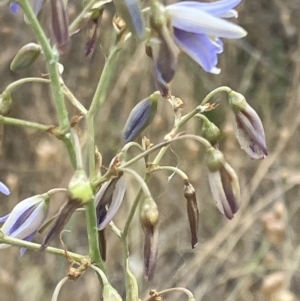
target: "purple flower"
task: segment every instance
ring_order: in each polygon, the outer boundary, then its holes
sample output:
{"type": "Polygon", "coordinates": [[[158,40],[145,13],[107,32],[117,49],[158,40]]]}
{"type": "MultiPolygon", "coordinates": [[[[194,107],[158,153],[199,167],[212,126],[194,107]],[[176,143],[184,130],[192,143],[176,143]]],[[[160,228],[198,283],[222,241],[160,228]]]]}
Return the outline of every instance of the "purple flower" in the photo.
{"type": "Polygon", "coordinates": [[[246,31],[239,26],[225,20],[222,18],[237,17],[237,12],[233,8],[239,4],[242,0],[222,0],[217,2],[207,3],[201,3],[193,1],[186,1],[177,3],[170,5],[165,8],[167,14],[170,18],[173,29],[174,36],[174,40],[178,47],[200,65],[207,72],[218,74],[221,71],[216,66],[218,62],[218,54],[223,53],[223,41],[219,38],[224,38],[237,39],[246,36],[246,31]]]}
{"type": "MultiPolygon", "coordinates": [[[[32,8],[35,14],[38,15],[38,14],[41,9],[42,5],[44,1],[45,0],[28,0],[28,1],[32,8]]],[[[19,4],[15,2],[11,2],[10,5],[10,9],[13,14],[17,14],[19,11],[20,6],[19,4]]],[[[25,20],[27,21],[26,17],[25,20]]]]}
{"type": "Polygon", "coordinates": [[[253,159],[264,159],[268,155],[263,125],[260,118],[256,112],[247,102],[245,98],[242,94],[232,91],[229,94],[229,99],[230,105],[235,115],[235,134],[238,141],[242,149],[253,159]]]}
{"type": "MultiPolygon", "coordinates": [[[[31,241],[48,216],[49,202],[49,194],[44,194],[42,195],[36,195],[32,197],[26,199],[17,204],[13,209],[11,213],[5,216],[0,218],[0,222],[4,222],[1,230],[5,235],[24,240],[31,241]]],[[[0,249],[6,248],[11,245],[5,244],[0,244],[0,249]]],[[[27,248],[21,248],[20,255],[23,256],[27,248]]]]}
{"type": "Polygon", "coordinates": [[[9,195],[10,194],[10,190],[9,189],[4,183],[0,182],[0,192],[4,194],[5,195],[9,195]]]}
{"type": "Polygon", "coordinates": [[[126,143],[134,140],[152,121],[155,116],[157,109],[157,103],[159,95],[159,92],[154,92],[151,96],[139,102],[132,110],[127,120],[123,130],[123,136],[126,143]]]}
{"type": "Polygon", "coordinates": [[[223,214],[229,219],[233,218],[235,213],[238,211],[240,204],[240,190],[238,178],[235,172],[230,165],[226,162],[222,153],[218,150],[213,148],[208,149],[206,153],[206,163],[209,171],[208,175],[210,187],[218,209],[223,214]]]}
{"type": "Polygon", "coordinates": [[[109,181],[104,183],[96,194],[95,199],[96,208],[98,223],[98,230],[102,230],[111,222],[118,210],[123,200],[125,193],[126,189],[126,185],[125,180],[122,174],[120,177],[112,179],[109,181]],[[107,211],[106,206],[109,206],[107,211]]]}

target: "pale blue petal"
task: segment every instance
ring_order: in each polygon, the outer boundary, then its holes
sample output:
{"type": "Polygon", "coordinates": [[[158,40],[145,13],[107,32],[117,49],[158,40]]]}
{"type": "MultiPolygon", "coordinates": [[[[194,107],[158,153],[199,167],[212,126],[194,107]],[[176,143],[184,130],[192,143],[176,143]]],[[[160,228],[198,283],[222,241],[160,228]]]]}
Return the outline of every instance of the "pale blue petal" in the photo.
{"type": "MultiPolygon", "coordinates": [[[[26,241],[31,242],[34,236],[37,232],[37,231],[33,233],[32,234],[25,238],[23,239],[26,241]]],[[[26,252],[27,248],[23,247],[20,249],[20,257],[24,256],[25,252],[26,252]]]]}
{"type": "Polygon", "coordinates": [[[17,14],[20,8],[19,4],[18,4],[15,2],[11,2],[10,5],[10,10],[13,14],[17,14]]]}
{"type": "Polygon", "coordinates": [[[112,220],[118,211],[120,206],[121,206],[125,193],[126,189],[126,185],[124,176],[121,176],[117,182],[115,186],[115,188],[112,195],[112,200],[105,217],[98,227],[99,230],[103,230],[112,220]]]}
{"type": "Polygon", "coordinates": [[[211,36],[236,39],[244,37],[247,33],[244,29],[237,25],[220,18],[214,16],[202,10],[198,10],[183,6],[181,7],[172,6],[167,7],[167,11],[171,18],[172,26],[188,32],[191,32],[199,34],[205,34],[211,36]]]}
{"type": "Polygon", "coordinates": [[[42,225],[47,217],[47,210],[45,213],[43,203],[41,203],[31,214],[18,229],[17,229],[12,233],[9,235],[16,238],[23,239],[31,235],[31,234],[36,232],[42,225]]]}
{"type": "Polygon", "coordinates": [[[0,182],[0,192],[6,195],[9,195],[10,194],[10,190],[9,189],[4,183],[0,182]]]}
{"type": "MultiPolygon", "coordinates": [[[[132,23],[134,26],[137,34],[139,38],[143,38],[145,35],[145,31],[144,24],[143,20],[142,15],[139,4],[139,0],[125,0],[126,4],[128,8],[129,13],[131,17],[132,23]]],[[[122,1],[124,0],[120,0],[122,1]]]]}
{"type": "Polygon", "coordinates": [[[183,51],[199,64],[206,72],[210,72],[216,74],[220,73],[220,70],[216,66],[218,62],[217,54],[221,52],[222,46],[221,41],[217,39],[217,42],[213,42],[210,38],[203,34],[198,34],[187,32],[174,28],[175,41],[179,48],[183,51]]]}
{"type": "Polygon", "coordinates": [[[178,8],[182,8],[186,7],[195,10],[201,10],[215,16],[219,16],[224,13],[225,13],[238,5],[241,1],[242,0],[222,0],[220,1],[205,3],[193,1],[185,1],[173,4],[166,7],[166,10],[171,9],[178,8]]]}
{"type": "Polygon", "coordinates": [[[8,214],[2,217],[0,217],[0,223],[1,223],[5,222],[8,218],[10,214],[8,214]]]}
{"type": "Polygon", "coordinates": [[[232,9],[233,10],[230,10],[226,12],[219,15],[218,16],[218,17],[223,18],[238,18],[238,13],[237,11],[232,9]]]}

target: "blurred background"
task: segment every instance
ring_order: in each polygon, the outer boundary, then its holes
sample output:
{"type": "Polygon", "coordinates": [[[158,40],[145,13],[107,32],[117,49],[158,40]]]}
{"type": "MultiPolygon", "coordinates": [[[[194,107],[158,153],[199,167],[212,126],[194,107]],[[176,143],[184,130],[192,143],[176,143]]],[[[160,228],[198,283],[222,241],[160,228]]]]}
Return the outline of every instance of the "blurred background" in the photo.
{"type": "MultiPolygon", "coordinates": [[[[225,41],[225,49],[219,60],[220,75],[207,74],[189,58],[181,54],[175,78],[171,86],[172,94],[184,101],[183,113],[189,112],[214,88],[225,84],[245,95],[246,99],[262,118],[266,133],[269,156],[261,161],[252,161],[239,147],[234,135],[231,113],[226,102],[226,95],[220,94],[213,99],[221,104],[209,117],[222,129],[222,140],[220,146],[227,160],[238,174],[242,193],[241,209],[230,222],[216,209],[208,184],[206,171],[202,161],[202,150],[197,143],[189,140],[174,145],[162,162],[177,166],[187,173],[196,190],[200,210],[199,243],[195,249],[191,248],[182,179],[164,172],[155,174],[149,185],[158,206],[160,215],[159,229],[160,233],[158,260],[154,279],[148,283],[143,276],[143,235],[138,218],[133,221],[130,237],[130,265],[138,280],[141,299],[147,299],[150,289],[161,290],[178,286],[191,289],[197,301],[228,300],[250,301],[254,300],[287,301],[300,300],[299,274],[300,246],[299,222],[300,208],[300,158],[299,154],[300,136],[300,4],[299,0],[253,0],[243,2],[238,6],[239,16],[237,22],[248,31],[248,37],[238,41],[225,41]]],[[[64,145],[50,134],[11,126],[4,126],[0,162],[1,180],[11,188],[10,197],[0,196],[0,216],[6,215],[20,200],[56,187],[66,187],[73,173],[64,145]]],[[[129,113],[135,104],[155,91],[148,58],[145,54],[144,44],[133,40],[122,51],[122,57],[107,99],[96,119],[96,144],[103,157],[103,172],[122,145],[121,132],[129,113]]],[[[66,274],[70,263],[65,259],[44,253],[29,251],[20,259],[17,246],[0,251],[0,301],[50,300],[55,286],[66,274]]],[[[111,24],[114,6],[109,5],[102,18],[100,40],[91,59],[86,59],[84,53],[88,35],[86,27],[71,38],[71,52],[60,59],[64,69],[63,77],[67,85],[77,98],[88,108],[114,37],[111,24]]],[[[9,66],[16,52],[25,44],[36,41],[30,27],[25,24],[22,14],[12,15],[7,4],[0,9],[0,92],[11,83],[23,77],[46,75],[47,71],[42,57],[28,70],[18,73],[11,72],[9,66]]],[[[44,84],[26,84],[13,93],[13,103],[7,116],[57,126],[57,118],[50,88],[44,84]]],[[[68,281],[62,289],[58,300],[101,300],[101,294],[97,278],[91,270],[76,281],[68,281]]],[[[124,298],[124,280],[119,240],[108,228],[107,233],[107,266],[111,282],[124,298]]],[[[76,213],[66,228],[72,231],[63,235],[68,250],[82,254],[88,253],[84,213],[76,213]]],[[[169,104],[161,98],[153,125],[143,133],[154,143],[159,143],[173,126],[173,113],[169,104]]],[[[138,188],[134,182],[127,189],[126,199],[114,220],[121,229],[138,188]]],[[[183,129],[188,133],[201,134],[201,122],[195,119],[190,121],[183,129]]],[[[68,8],[70,20],[74,19],[80,11],[81,1],[69,1],[68,8]]],[[[51,215],[55,214],[65,200],[63,195],[57,194],[51,205],[51,215]]],[[[41,24],[47,29],[47,6],[40,15],[41,24]]],[[[187,297],[173,293],[165,299],[182,300],[187,297]]],[[[68,102],[70,118],[78,113],[68,102]]],[[[83,120],[80,124],[84,143],[85,127],[83,120]]],[[[41,242],[44,235],[36,235],[34,242],[41,242]]],[[[57,238],[51,246],[62,247],[57,238]]]]}

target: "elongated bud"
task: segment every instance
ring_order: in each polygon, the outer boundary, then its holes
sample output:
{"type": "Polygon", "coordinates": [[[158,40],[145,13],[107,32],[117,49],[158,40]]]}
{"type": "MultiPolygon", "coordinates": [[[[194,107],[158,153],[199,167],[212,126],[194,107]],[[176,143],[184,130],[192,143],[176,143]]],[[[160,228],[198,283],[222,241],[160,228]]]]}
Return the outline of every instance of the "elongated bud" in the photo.
{"type": "Polygon", "coordinates": [[[234,215],[239,209],[240,189],[238,179],[236,174],[229,164],[225,162],[223,154],[217,149],[211,148],[207,152],[205,157],[207,165],[209,171],[208,176],[212,194],[216,202],[217,207],[221,213],[225,215],[228,219],[232,219],[234,215]]]}
{"type": "Polygon", "coordinates": [[[103,290],[103,301],[122,301],[122,299],[118,292],[108,283],[104,285],[103,290]]]}
{"type": "Polygon", "coordinates": [[[157,109],[157,103],[159,95],[159,92],[154,92],[150,97],[143,100],[138,103],[132,110],[127,120],[123,130],[123,136],[126,142],[126,143],[135,139],[152,121],[156,113],[157,109]]]}
{"type": "Polygon", "coordinates": [[[39,56],[41,52],[41,48],[38,44],[32,43],[30,43],[24,46],[19,50],[11,63],[10,68],[12,71],[17,72],[25,69],[32,65],[37,59],[39,56]]]}
{"type": "Polygon", "coordinates": [[[158,244],[158,219],[159,219],[157,206],[152,198],[147,198],[144,202],[141,209],[140,218],[141,224],[144,231],[145,236],[144,249],[144,259],[145,275],[149,281],[153,278],[157,260],[158,244]]]}
{"type": "Polygon", "coordinates": [[[76,170],[69,184],[68,189],[68,201],[61,207],[56,219],[53,224],[42,245],[40,249],[44,250],[54,238],[60,234],[64,227],[67,223],[76,209],[86,204],[93,199],[93,192],[88,179],[84,171],[80,169],[76,170]]]}
{"type": "Polygon", "coordinates": [[[263,125],[258,115],[255,111],[247,102],[245,98],[242,94],[232,91],[229,94],[229,99],[230,105],[235,115],[235,131],[236,137],[242,149],[253,159],[264,159],[267,155],[267,148],[265,139],[265,135],[263,125]]]}
{"type": "Polygon", "coordinates": [[[51,9],[51,24],[51,30],[55,45],[57,46],[57,49],[61,52],[59,53],[66,54],[69,50],[69,41],[70,43],[69,34],[69,25],[67,12],[66,10],[66,6],[63,0],[52,0],[50,1],[51,9]]]}
{"type": "Polygon", "coordinates": [[[140,1],[138,0],[114,0],[115,6],[116,4],[117,11],[125,22],[130,31],[134,33],[140,38],[144,38],[145,34],[145,29],[143,17],[141,12],[140,1]]]}
{"type": "Polygon", "coordinates": [[[202,134],[203,138],[204,138],[210,142],[212,146],[213,146],[217,145],[221,135],[221,131],[219,129],[215,124],[211,122],[207,119],[203,119],[202,130],[202,134]]]}
{"type": "Polygon", "coordinates": [[[175,70],[177,65],[179,51],[173,39],[169,29],[169,24],[170,22],[165,13],[164,6],[158,2],[154,2],[151,7],[150,19],[151,35],[152,36],[149,40],[147,46],[148,48],[146,52],[152,61],[152,71],[155,83],[158,89],[161,93],[163,97],[170,97],[170,92],[168,86],[175,74],[175,70]]]}
{"type": "Polygon", "coordinates": [[[187,212],[190,226],[191,236],[191,242],[192,248],[194,248],[198,242],[198,234],[199,216],[199,212],[197,203],[195,190],[191,183],[187,181],[185,181],[184,186],[184,195],[187,201],[187,212]]]}
{"type": "Polygon", "coordinates": [[[86,204],[93,199],[93,192],[90,183],[86,174],[84,170],[80,169],[76,170],[69,184],[68,189],[68,196],[70,200],[79,203],[79,205],[84,205],[86,204]]]}
{"type": "Polygon", "coordinates": [[[6,115],[9,111],[10,107],[12,103],[12,99],[11,92],[7,91],[5,91],[1,94],[0,95],[0,114],[2,115],[6,115]]]}

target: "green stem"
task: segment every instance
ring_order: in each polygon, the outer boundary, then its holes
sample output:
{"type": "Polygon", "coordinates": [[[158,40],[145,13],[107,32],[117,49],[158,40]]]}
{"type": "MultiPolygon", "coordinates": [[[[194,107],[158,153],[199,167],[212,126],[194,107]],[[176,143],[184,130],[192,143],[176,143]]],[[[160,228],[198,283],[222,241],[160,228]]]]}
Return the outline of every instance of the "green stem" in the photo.
{"type": "Polygon", "coordinates": [[[98,232],[97,223],[96,212],[94,202],[89,202],[85,207],[86,216],[87,222],[87,229],[89,245],[89,256],[93,264],[100,267],[100,268],[106,275],[106,272],[104,264],[100,254],[99,245],[98,232]]]}
{"type": "Polygon", "coordinates": [[[223,87],[220,87],[210,92],[203,100],[200,105],[204,105],[209,101],[211,97],[220,92],[225,92],[229,93],[233,90],[232,89],[226,86],[221,86],[223,87]]]}
{"type": "MultiPolygon", "coordinates": [[[[22,247],[33,250],[38,251],[40,250],[41,245],[35,243],[29,242],[19,239],[6,236],[1,232],[0,233],[0,243],[3,243],[8,244],[14,246],[22,247]]],[[[66,253],[65,250],[60,249],[51,247],[47,247],[45,250],[46,253],[52,254],[64,257],[66,257],[66,253]]],[[[69,257],[75,261],[80,263],[87,256],[83,256],[72,252],[67,252],[68,257],[69,257]]]]}
{"type": "MultiPolygon", "coordinates": [[[[176,287],[168,289],[158,292],[157,295],[158,296],[163,296],[161,295],[166,294],[172,292],[180,292],[186,294],[189,300],[195,300],[194,297],[194,296],[190,291],[185,288],[179,287],[176,287]]],[[[154,299],[154,298],[151,297],[146,300],[146,301],[150,301],[154,299]]]]}
{"type": "Polygon", "coordinates": [[[95,92],[90,108],[88,112],[88,118],[94,118],[94,117],[101,106],[104,102],[107,97],[111,83],[111,81],[115,72],[117,65],[118,61],[119,53],[122,48],[120,45],[115,45],[110,54],[106,62],[100,79],[95,92]]]}
{"type": "Polygon", "coordinates": [[[53,128],[52,126],[48,126],[40,124],[33,122],[23,120],[7,117],[0,115],[0,124],[4,124],[17,126],[34,129],[47,132],[51,132],[51,128],[53,128]]]}
{"type": "Polygon", "coordinates": [[[152,169],[148,172],[151,173],[158,171],[164,170],[171,171],[177,174],[184,180],[188,180],[188,176],[181,170],[176,167],[172,166],[161,166],[155,167],[154,165],[153,169],[152,169]]]}
{"type": "MultiPolygon", "coordinates": [[[[68,113],[64,101],[64,96],[61,87],[60,81],[60,77],[57,66],[58,54],[53,51],[49,42],[49,40],[46,36],[37,19],[30,5],[27,0],[18,0],[18,2],[21,6],[35,34],[38,41],[42,48],[46,59],[49,75],[51,81],[52,91],[54,96],[55,104],[58,116],[59,124],[60,131],[63,133],[67,132],[70,126],[68,117],[68,113]]],[[[77,166],[73,165],[77,162],[72,159],[74,153],[73,146],[71,142],[68,138],[63,138],[62,140],[65,144],[67,148],[74,168],[77,166]]]]}
{"type": "Polygon", "coordinates": [[[15,91],[18,87],[26,83],[34,83],[32,82],[39,83],[44,83],[48,84],[52,82],[48,79],[34,77],[30,77],[28,78],[24,78],[16,81],[7,86],[5,90],[7,92],[11,92],[15,91]]]}

